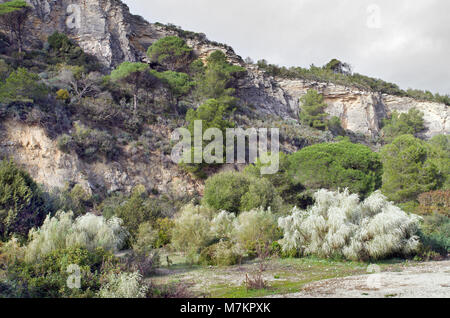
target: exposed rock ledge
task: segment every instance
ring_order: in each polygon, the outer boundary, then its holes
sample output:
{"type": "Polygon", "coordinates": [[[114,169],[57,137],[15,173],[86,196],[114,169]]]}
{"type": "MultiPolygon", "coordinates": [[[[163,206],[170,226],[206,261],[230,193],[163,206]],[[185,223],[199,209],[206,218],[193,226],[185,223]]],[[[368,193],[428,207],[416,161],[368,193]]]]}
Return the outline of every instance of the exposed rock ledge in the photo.
{"type": "Polygon", "coordinates": [[[149,190],[155,189],[162,193],[183,194],[194,194],[202,191],[202,185],[177,169],[176,165],[171,162],[170,157],[157,152],[152,152],[146,160],[132,155],[130,151],[124,150],[124,154],[120,159],[113,162],[103,162],[87,163],[79,159],[76,154],[67,154],[60,151],[57,146],[57,142],[48,137],[43,128],[36,126],[30,126],[16,121],[8,120],[0,125],[0,158],[7,157],[14,159],[16,163],[25,168],[37,182],[44,185],[47,189],[62,188],[67,184],[81,184],[84,188],[96,192],[100,190],[109,192],[120,191],[129,192],[135,185],[143,185],[149,190]]]}
{"type": "MultiPolygon", "coordinates": [[[[230,47],[217,45],[208,41],[202,35],[193,39],[188,40],[188,44],[194,48],[198,55],[205,56],[218,49],[226,53],[231,62],[248,67],[248,75],[240,81],[237,93],[245,103],[253,105],[257,112],[276,115],[286,118],[297,118],[298,108],[298,99],[310,88],[316,88],[325,95],[329,114],[340,118],[345,128],[354,132],[374,136],[379,133],[382,120],[393,111],[407,112],[409,109],[416,108],[424,112],[427,130],[423,136],[429,138],[437,134],[450,134],[450,107],[439,103],[423,102],[407,98],[379,94],[331,84],[272,78],[262,73],[254,65],[245,65],[240,57],[230,47]]],[[[96,55],[105,66],[112,67],[124,61],[146,61],[145,53],[148,47],[158,39],[175,33],[155,24],[151,24],[140,17],[131,14],[128,7],[119,0],[26,0],[36,7],[33,32],[43,40],[56,30],[67,33],[75,39],[86,52],[96,55]]]]}

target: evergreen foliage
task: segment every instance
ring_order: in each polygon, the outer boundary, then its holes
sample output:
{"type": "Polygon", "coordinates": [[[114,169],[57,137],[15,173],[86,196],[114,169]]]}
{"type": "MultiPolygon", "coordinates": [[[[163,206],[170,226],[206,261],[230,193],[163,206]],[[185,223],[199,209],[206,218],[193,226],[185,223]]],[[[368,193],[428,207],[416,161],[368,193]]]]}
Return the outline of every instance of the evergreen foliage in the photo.
{"type": "Polygon", "coordinates": [[[0,162],[0,239],[6,239],[15,234],[26,237],[31,228],[41,225],[44,220],[45,216],[48,212],[43,196],[37,185],[28,173],[22,170],[12,161],[4,160],[0,162]]]}
{"type": "Polygon", "coordinates": [[[152,62],[158,63],[166,68],[171,71],[178,71],[186,66],[190,61],[192,57],[192,49],[188,46],[186,44],[183,39],[175,36],[169,36],[159,40],[154,43],[148,48],[147,55],[152,62]]]}
{"type": "Polygon", "coordinates": [[[289,160],[290,162],[289,173],[295,184],[300,184],[309,189],[323,189],[321,188],[336,190],[340,188],[349,188],[351,193],[357,193],[364,197],[368,195],[381,187],[382,183],[382,165],[379,155],[366,146],[349,142],[345,140],[337,143],[329,143],[319,144],[307,147],[290,156],[289,160]]]}
{"type": "Polygon", "coordinates": [[[402,203],[415,200],[419,194],[440,188],[444,182],[445,177],[438,167],[433,159],[434,155],[431,147],[425,142],[410,135],[404,135],[396,138],[391,144],[385,146],[380,153],[384,168],[382,192],[391,200],[402,203]]]}

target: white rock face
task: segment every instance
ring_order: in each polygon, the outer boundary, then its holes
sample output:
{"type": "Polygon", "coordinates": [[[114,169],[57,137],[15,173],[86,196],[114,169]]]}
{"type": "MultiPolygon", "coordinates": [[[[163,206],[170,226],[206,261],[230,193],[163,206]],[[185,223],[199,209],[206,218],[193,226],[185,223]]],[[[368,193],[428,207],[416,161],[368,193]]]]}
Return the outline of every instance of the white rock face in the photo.
{"type": "MultiPolygon", "coordinates": [[[[232,48],[209,42],[202,36],[187,40],[187,42],[201,58],[206,58],[212,51],[219,50],[224,52],[232,63],[247,66],[248,75],[238,81],[237,94],[245,104],[252,106],[258,113],[276,115],[286,119],[298,118],[299,99],[308,89],[313,88],[323,93],[329,106],[327,111],[330,115],[339,117],[345,128],[354,132],[374,136],[379,133],[381,121],[394,111],[405,112],[415,107],[424,113],[427,130],[423,136],[428,138],[438,134],[450,134],[449,107],[445,105],[380,94],[332,84],[273,78],[260,71],[253,65],[245,65],[241,57],[235,54],[232,48]]],[[[130,14],[128,7],[119,0],[28,0],[36,9],[36,18],[33,22],[33,33],[43,40],[57,30],[71,35],[87,53],[95,54],[106,67],[113,67],[124,61],[146,61],[145,53],[148,47],[158,39],[176,33],[158,25],[149,23],[140,17],[130,14]]]]}
{"type": "Polygon", "coordinates": [[[56,140],[51,140],[42,127],[32,126],[12,120],[2,121],[0,128],[0,158],[11,158],[28,172],[36,182],[44,185],[47,189],[64,188],[66,184],[78,184],[88,191],[97,191],[103,189],[109,192],[120,191],[130,192],[136,185],[143,185],[148,189],[156,189],[163,193],[191,194],[203,191],[203,187],[200,183],[178,169],[176,165],[172,163],[169,156],[156,152],[150,153],[146,161],[135,158],[129,153],[129,149],[124,149],[124,156],[113,162],[100,162],[88,163],[79,159],[75,153],[63,153],[58,148],[56,140]]]}
{"type": "Polygon", "coordinates": [[[382,121],[394,111],[405,113],[414,108],[423,112],[427,131],[424,132],[423,137],[430,138],[438,134],[450,134],[450,106],[438,103],[418,101],[413,99],[359,90],[354,88],[331,84],[270,77],[257,70],[256,66],[249,66],[249,76],[240,82],[238,94],[246,103],[251,104],[262,113],[274,114],[283,117],[298,118],[299,100],[310,89],[315,89],[324,95],[325,101],[329,106],[326,111],[331,116],[336,116],[340,118],[344,128],[353,132],[375,137],[380,132],[382,121]]]}

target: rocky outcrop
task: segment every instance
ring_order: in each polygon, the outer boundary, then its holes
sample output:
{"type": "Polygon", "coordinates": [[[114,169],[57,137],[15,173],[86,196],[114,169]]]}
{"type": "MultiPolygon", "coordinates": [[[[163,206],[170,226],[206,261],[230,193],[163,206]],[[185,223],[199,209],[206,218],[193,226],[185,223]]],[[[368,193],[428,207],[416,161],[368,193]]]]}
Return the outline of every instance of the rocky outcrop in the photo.
{"type": "Polygon", "coordinates": [[[444,104],[420,101],[409,98],[395,96],[360,90],[355,88],[325,83],[271,77],[258,70],[256,66],[248,66],[248,76],[239,83],[238,95],[246,104],[250,104],[259,111],[263,113],[279,115],[284,118],[297,118],[300,107],[299,99],[310,89],[315,89],[324,95],[325,101],[328,105],[327,112],[330,116],[336,116],[340,118],[344,128],[353,132],[369,136],[375,136],[380,133],[382,121],[394,111],[405,113],[414,108],[423,112],[427,129],[423,134],[423,138],[430,138],[436,134],[450,134],[450,107],[444,104]]]}
{"type": "MultiPolygon", "coordinates": [[[[150,45],[160,38],[171,35],[177,35],[176,31],[161,25],[149,23],[139,16],[131,14],[127,5],[118,0],[26,0],[34,9],[35,13],[33,17],[30,40],[37,37],[43,42],[56,31],[65,33],[75,40],[85,52],[95,55],[106,67],[113,67],[124,61],[146,61],[145,53],[150,45]]],[[[188,40],[188,44],[194,48],[200,57],[218,49],[218,45],[211,45],[204,35],[198,35],[195,40],[188,40]]],[[[230,55],[235,55],[229,47],[223,46],[219,48],[230,55]]],[[[7,0],[0,0],[1,3],[7,0]]]]}
{"type": "MultiPolygon", "coordinates": [[[[412,99],[380,94],[332,84],[273,78],[260,71],[253,65],[246,65],[241,58],[229,47],[208,41],[204,35],[199,35],[185,39],[200,58],[205,58],[214,50],[222,50],[232,63],[246,66],[248,70],[247,76],[239,81],[237,93],[243,102],[262,114],[276,115],[285,118],[298,118],[299,98],[310,88],[314,88],[323,93],[329,106],[327,111],[330,115],[339,117],[345,129],[369,136],[375,136],[379,133],[382,120],[395,110],[405,112],[412,108],[417,108],[423,112],[428,130],[423,136],[427,138],[437,134],[450,133],[449,107],[442,104],[416,101],[412,99]]],[[[156,24],[149,23],[142,18],[131,14],[127,6],[118,0],[28,0],[35,8],[35,15],[33,33],[44,39],[56,30],[70,34],[86,52],[96,55],[106,67],[113,67],[124,61],[146,61],[145,53],[148,47],[158,39],[165,36],[177,34],[175,30],[156,24]]]]}
{"type": "MultiPolygon", "coordinates": [[[[203,34],[185,37],[188,44],[200,58],[205,59],[212,51],[221,50],[226,54],[230,62],[247,67],[247,74],[238,80],[236,92],[244,104],[260,115],[275,115],[287,120],[298,119],[299,100],[309,89],[314,88],[322,93],[328,106],[327,111],[330,115],[339,117],[345,129],[368,136],[375,136],[379,134],[382,120],[394,111],[405,112],[413,108],[423,111],[427,130],[424,135],[427,139],[435,134],[450,134],[450,108],[446,105],[375,93],[332,84],[271,77],[260,70],[254,65],[246,65],[231,47],[208,41],[203,34]]],[[[143,184],[149,189],[156,189],[163,193],[193,193],[202,191],[202,185],[181,172],[171,161],[169,157],[156,150],[141,160],[135,150],[123,149],[124,155],[121,159],[113,162],[103,162],[89,163],[80,160],[76,154],[67,154],[59,151],[56,142],[48,137],[42,128],[9,121],[0,125],[0,157],[8,156],[27,169],[36,180],[50,188],[61,188],[67,183],[77,183],[96,192],[100,188],[109,192],[118,190],[129,191],[134,185],[143,184]]],[[[71,37],[88,53],[95,55],[107,68],[111,68],[124,61],[146,61],[146,52],[148,47],[157,40],[165,36],[178,34],[176,30],[157,24],[150,23],[138,16],[131,14],[127,6],[118,0],[26,0],[36,8],[28,44],[34,44],[32,39],[39,38],[41,46],[54,31],[65,32],[71,37]]],[[[167,135],[171,134],[166,127],[157,127],[167,135]]]]}
{"type": "Polygon", "coordinates": [[[12,158],[16,163],[26,169],[37,182],[44,185],[47,189],[62,188],[67,184],[79,184],[87,190],[95,192],[104,191],[108,192],[121,191],[129,192],[135,185],[144,185],[147,189],[169,194],[194,194],[202,191],[202,185],[184,173],[171,161],[170,156],[163,154],[159,151],[154,151],[146,155],[145,161],[130,149],[123,149],[124,154],[120,159],[113,162],[106,161],[90,163],[80,160],[76,154],[69,154],[59,151],[56,140],[51,140],[46,134],[44,129],[38,126],[30,126],[13,120],[3,121],[0,127],[0,157],[12,158]]]}

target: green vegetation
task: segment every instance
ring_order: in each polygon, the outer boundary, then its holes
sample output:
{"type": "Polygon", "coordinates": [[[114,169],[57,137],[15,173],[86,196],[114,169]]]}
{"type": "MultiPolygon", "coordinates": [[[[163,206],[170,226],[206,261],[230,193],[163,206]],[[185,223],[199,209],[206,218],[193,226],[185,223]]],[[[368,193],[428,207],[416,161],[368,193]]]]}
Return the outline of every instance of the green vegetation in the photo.
{"type": "Polygon", "coordinates": [[[160,208],[155,201],[148,198],[147,192],[143,186],[138,186],[134,188],[130,198],[117,207],[113,214],[123,220],[125,226],[133,237],[135,237],[140,229],[139,226],[144,223],[150,221],[152,225],[161,216],[161,212],[160,208]]]}
{"type": "Polygon", "coordinates": [[[260,60],[257,64],[260,69],[272,76],[287,78],[302,79],[306,80],[323,82],[346,86],[354,87],[375,92],[379,92],[392,95],[409,97],[417,99],[442,103],[450,106],[450,95],[443,96],[438,94],[416,90],[409,89],[406,91],[400,89],[398,85],[386,82],[380,79],[373,78],[356,73],[342,72],[336,72],[335,70],[340,61],[334,62],[332,61],[323,67],[319,67],[312,65],[309,69],[300,67],[294,67],[288,68],[270,64],[264,60],[260,60]]]}
{"type": "Polygon", "coordinates": [[[48,53],[49,54],[48,59],[49,64],[53,64],[64,63],[68,65],[75,66],[79,66],[85,68],[89,72],[96,71],[100,70],[101,66],[95,57],[87,54],[82,50],[80,46],[73,41],[66,35],[62,33],[54,32],[48,39],[48,44],[49,48],[48,53]]]}
{"type": "Polygon", "coordinates": [[[18,68],[17,70],[12,72],[6,79],[5,83],[2,85],[0,82],[0,103],[5,103],[20,102],[24,103],[29,102],[40,101],[46,97],[47,90],[45,86],[39,82],[39,76],[35,74],[30,72],[24,68],[18,68]]]}
{"type": "Polygon", "coordinates": [[[116,81],[122,84],[131,86],[131,90],[133,97],[133,109],[135,114],[137,112],[138,102],[138,94],[139,90],[144,88],[149,85],[151,81],[149,78],[150,75],[148,71],[149,67],[146,63],[142,63],[122,62],[116,69],[112,71],[110,77],[112,81],[116,81]]]}
{"type": "Polygon", "coordinates": [[[232,96],[235,90],[233,87],[235,78],[240,74],[246,70],[239,66],[233,65],[228,62],[224,53],[220,51],[214,51],[208,58],[206,67],[203,71],[195,75],[197,84],[195,93],[198,99],[202,101],[213,98],[214,99],[218,99],[229,96],[232,96]]]}
{"type": "Polygon", "coordinates": [[[40,226],[48,212],[43,196],[40,190],[29,174],[25,172],[18,167],[11,161],[4,160],[0,162],[0,239],[5,240],[16,234],[25,237],[30,229],[36,226],[40,226]]]}
{"type": "Polygon", "coordinates": [[[381,180],[383,168],[378,154],[371,151],[368,147],[358,144],[353,144],[347,141],[343,141],[336,143],[320,144],[305,148],[294,154],[289,158],[290,162],[289,173],[295,184],[300,184],[309,189],[332,189],[347,188],[353,193],[358,193],[364,197],[381,187],[381,180]]]}
{"type": "Polygon", "coordinates": [[[210,207],[219,211],[223,210],[236,213],[247,211],[261,207],[265,209],[271,207],[276,211],[280,206],[281,199],[277,194],[272,184],[266,179],[259,179],[244,173],[230,172],[225,172],[213,176],[207,180],[205,184],[204,203],[210,207]]]}
{"type": "Polygon", "coordinates": [[[423,222],[420,235],[423,243],[423,249],[420,254],[425,260],[434,259],[442,259],[442,257],[446,257],[450,251],[450,216],[437,213],[433,213],[435,214],[425,216],[423,222]]]}
{"type": "Polygon", "coordinates": [[[382,131],[384,139],[387,143],[391,143],[394,139],[402,135],[410,134],[411,135],[415,135],[425,130],[424,120],[423,117],[423,113],[415,109],[411,109],[408,113],[399,114],[398,112],[394,112],[389,119],[384,121],[384,126],[382,131]]]}
{"type": "Polygon", "coordinates": [[[69,152],[73,150],[82,158],[88,161],[95,161],[103,158],[112,159],[117,155],[118,151],[114,136],[104,131],[89,128],[82,125],[83,124],[76,123],[72,135],[61,135],[58,140],[58,145],[59,149],[65,152],[69,152]]]}
{"type": "Polygon", "coordinates": [[[300,116],[300,120],[303,124],[308,125],[314,128],[325,130],[326,126],[326,120],[327,114],[324,112],[327,106],[327,105],[323,100],[323,95],[319,94],[316,90],[310,89],[300,100],[301,107],[300,116]]]}
{"type": "Polygon", "coordinates": [[[36,263],[19,260],[10,264],[8,281],[15,284],[11,288],[10,292],[2,295],[4,297],[27,297],[39,298],[48,297],[52,298],[69,297],[95,297],[96,291],[100,289],[101,269],[105,258],[112,257],[101,249],[91,252],[84,248],[74,247],[64,249],[58,249],[45,256],[41,261],[36,263]],[[70,265],[75,265],[80,267],[80,289],[75,288],[71,289],[67,283],[70,273],[66,272],[70,265]]]}
{"type": "Polygon", "coordinates": [[[4,60],[0,59],[0,84],[5,80],[8,78],[10,69],[9,66],[4,60]]]}
{"type": "Polygon", "coordinates": [[[186,44],[183,39],[175,36],[170,36],[161,39],[157,41],[148,48],[147,55],[151,61],[159,64],[163,66],[167,69],[171,71],[177,71],[184,68],[190,61],[192,57],[192,49],[188,46],[186,44]]]}
{"type": "MultiPolygon", "coordinates": [[[[202,163],[195,163],[194,157],[197,151],[201,150],[195,147],[194,138],[195,123],[199,121],[202,123],[202,137],[209,128],[217,128],[222,132],[222,136],[226,136],[226,128],[234,128],[234,123],[230,119],[232,112],[231,107],[232,105],[223,99],[221,100],[209,99],[195,110],[190,108],[186,115],[186,122],[188,122],[188,129],[192,135],[191,162],[190,164],[183,163],[182,166],[188,171],[199,177],[204,177],[205,175],[203,170],[207,165],[204,161],[203,153],[197,153],[197,157],[202,159],[202,163]]],[[[202,150],[207,144],[208,143],[202,140],[202,150]]],[[[222,148],[223,156],[225,156],[225,149],[222,148]]],[[[218,156],[220,154],[212,153],[213,156],[218,156]]]]}
{"type": "Polygon", "coordinates": [[[175,107],[174,109],[177,114],[178,112],[177,107],[179,103],[180,98],[187,95],[196,84],[190,78],[188,74],[179,72],[169,71],[164,72],[160,73],[153,70],[152,69],[151,74],[160,80],[166,85],[167,85],[172,95],[173,103],[175,107]]]}
{"type": "Polygon", "coordinates": [[[282,198],[284,202],[293,206],[297,206],[301,208],[305,208],[312,203],[312,198],[305,192],[306,188],[300,183],[294,181],[290,174],[290,167],[289,156],[283,153],[279,153],[279,169],[277,174],[261,175],[261,168],[265,165],[258,159],[254,165],[250,165],[244,170],[244,172],[257,178],[263,178],[268,180],[274,187],[278,195],[282,198]]]}
{"type": "Polygon", "coordinates": [[[0,25],[12,35],[17,43],[19,54],[21,54],[23,50],[24,37],[26,30],[25,26],[31,12],[31,7],[26,1],[22,0],[13,0],[1,3],[0,4],[0,25]]]}
{"type": "Polygon", "coordinates": [[[441,188],[446,190],[450,190],[450,135],[437,135],[432,138],[428,143],[431,147],[432,151],[432,156],[431,161],[435,164],[439,171],[439,173],[443,179],[441,188]]]}
{"type": "Polygon", "coordinates": [[[403,135],[395,139],[391,144],[387,145],[382,149],[380,154],[382,159],[384,172],[383,177],[383,193],[391,200],[402,203],[415,200],[419,194],[433,190],[439,189],[442,185],[445,177],[435,163],[433,150],[427,143],[410,135],[403,135]]]}
{"type": "MultiPolygon", "coordinates": [[[[236,91],[238,80],[245,75],[246,69],[230,62],[222,47],[205,59],[199,57],[184,41],[188,38],[210,43],[203,35],[183,31],[173,26],[165,26],[180,36],[157,40],[148,50],[149,63],[124,62],[109,73],[65,34],[53,33],[41,49],[30,49],[17,55],[4,34],[0,34],[0,123],[6,138],[12,124],[20,120],[20,124],[41,127],[64,154],[56,154],[69,163],[78,162],[77,167],[89,167],[79,184],[69,182],[63,189],[41,189],[31,177],[11,161],[1,161],[0,169],[0,297],[177,297],[186,295],[186,280],[194,280],[197,290],[204,277],[208,278],[206,296],[246,297],[295,292],[307,282],[348,275],[366,273],[367,261],[398,257],[425,260],[446,258],[449,248],[450,136],[436,136],[427,142],[419,139],[424,129],[423,113],[413,110],[405,114],[393,113],[383,126],[384,141],[377,136],[370,140],[343,130],[340,119],[326,115],[324,97],[315,90],[309,90],[302,99],[299,121],[257,113],[252,105],[241,102],[236,91]],[[219,172],[220,162],[193,164],[183,163],[178,167],[207,180],[194,180],[169,162],[172,145],[168,137],[175,128],[186,126],[193,137],[195,121],[202,121],[202,134],[211,127],[224,136],[227,128],[279,128],[281,140],[279,171],[272,175],[261,175],[261,159],[239,172],[219,172]],[[80,266],[81,289],[70,289],[66,284],[72,264],[80,266]],[[387,142],[379,154],[350,138],[377,149],[387,142]],[[240,265],[239,270],[227,266],[240,265]]],[[[405,92],[392,84],[351,73],[351,66],[335,59],[323,67],[285,69],[259,62],[259,67],[272,75],[331,82],[401,96],[450,103],[447,97],[409,90],[405,92]]],[[[0,22],[7,7],[22,0],[0,4],[0,22]]],[[[47,146],[41,143],[41,149],[27,149],[47,157],[47,146]]],[[[20,145],[5,144],[0,147],[8,154],[20,145]]],[[[219,156],[222,149],[209,147],[212,156],[219,156]]],[[[209,142],[201,141],[204,150],[209,142]]]]}

